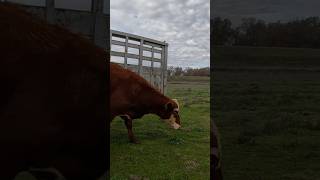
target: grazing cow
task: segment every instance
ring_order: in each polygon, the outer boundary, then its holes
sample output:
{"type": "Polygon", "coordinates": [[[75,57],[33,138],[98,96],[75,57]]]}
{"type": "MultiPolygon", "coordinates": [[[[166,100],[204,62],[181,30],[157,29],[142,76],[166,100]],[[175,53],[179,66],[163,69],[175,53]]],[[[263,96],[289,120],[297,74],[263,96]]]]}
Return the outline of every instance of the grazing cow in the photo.
{"type": "Polygon", "coordinates": [[[172,128],[176,129],[180,128],[180,124],[179,109],[177,101],[171,99],[165,96],[160,92],[154,88],[144,79],[135,73],[116,64],[112,63],[110,65],[110,75],[111,87],[110,94],[111,92],[110,107],[111,114],[110,123],[116,116],[120,116],[125,122],[128,132],[128,137],[131,142],[138,143],[133,134],[132,127],[132,120],[135,119],[140,118],[144,115],[150,113],[158,115],[161,119],[168,123],[172,128]]]}
{"type": "MultiPolygon", "coordinates": [[[[106,141],[107,137],[108,117],[106,112],[108,99],[107,75],[108,65],[105,60],[110,56],[107,52],[93,45],[91,41],[60,27],[51,25],[21,10],[15,5],[0,2],[0,117],[0,180],[11,180],[18,172],[34,168],[55,168],[68,180],[91,180],[96,179],[104,174],[108,166],[106,141]]],[[[38,171],[34,171],[35,177],[38,171]]]]}

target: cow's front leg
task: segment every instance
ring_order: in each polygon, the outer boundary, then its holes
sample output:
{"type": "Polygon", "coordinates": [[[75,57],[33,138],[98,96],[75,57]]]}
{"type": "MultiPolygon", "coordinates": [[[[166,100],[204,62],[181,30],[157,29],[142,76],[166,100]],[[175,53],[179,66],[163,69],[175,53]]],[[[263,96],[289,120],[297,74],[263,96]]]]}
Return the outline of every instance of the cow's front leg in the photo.
{"type": "Polygon", "coordinates": [[[133,133],[132,126],[132,121],[131,117],[127,115],[122,115],[124,116],[120,116],[124,121],[128,131],[128,137],[130,141],[131,142],[137,144],[141,143],[135,138],[135,137],[133,133]]]}

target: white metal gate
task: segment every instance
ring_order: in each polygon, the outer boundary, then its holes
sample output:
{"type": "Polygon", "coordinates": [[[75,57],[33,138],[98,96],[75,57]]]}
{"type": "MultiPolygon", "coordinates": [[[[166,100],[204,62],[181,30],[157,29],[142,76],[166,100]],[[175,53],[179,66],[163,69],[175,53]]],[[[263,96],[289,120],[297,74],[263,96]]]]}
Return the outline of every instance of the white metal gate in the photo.
{"type": "Polygon", "coordinates": [[[111,54],[111,61],[121,64],[122,66],[131,70],[137,73],[143,77],[163,93],[167,92],[166,91],[167,75],[167,69],[168,45],[167,43],[144,37],[122,32],[114,30],[110,30],[111,36],[110,34],[111,54]]]}

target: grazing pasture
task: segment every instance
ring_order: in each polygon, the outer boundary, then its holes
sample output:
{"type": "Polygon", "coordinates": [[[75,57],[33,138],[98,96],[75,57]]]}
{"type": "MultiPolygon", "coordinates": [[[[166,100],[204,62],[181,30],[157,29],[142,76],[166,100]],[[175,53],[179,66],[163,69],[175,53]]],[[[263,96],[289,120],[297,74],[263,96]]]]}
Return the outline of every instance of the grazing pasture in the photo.
{"type": "Polygon", "coordinates": [[[209,174],[210,162],[209,158],[210,152],[209,145],[210,141],[209,110],[209,78],[193,77],[185,77],[181,78],[176,78],[168,83],[168,91],[167,96],[178,99],[180,104],[181,128],[177,130],[170,129],[168,125],[160,121],[158,116],[152,115],[146,115],[141,119],[133,120],[133,128],[136,137],[140,140],[141,144],[133,144],[128,141],[126,128],[122,119],[118,118],[114,119],[111,125],[110,151],[111,167],[110,171],[112,180],[143,178],[148,179],[209,179],[210,173],[209,174]]]}
{"type": "Polygon", "coordinates": [[[214,49],[215,60],[214,83],[213,87],[214,101],[214,118],[219,128],[222,148],[222,162],[225,180],[271,180],[275,179],[290,180],[299,180],[320,179],[320,173],[320,80],[320,50],[310,49],[266,48],[234,47],[218,47],[214,49]]]}

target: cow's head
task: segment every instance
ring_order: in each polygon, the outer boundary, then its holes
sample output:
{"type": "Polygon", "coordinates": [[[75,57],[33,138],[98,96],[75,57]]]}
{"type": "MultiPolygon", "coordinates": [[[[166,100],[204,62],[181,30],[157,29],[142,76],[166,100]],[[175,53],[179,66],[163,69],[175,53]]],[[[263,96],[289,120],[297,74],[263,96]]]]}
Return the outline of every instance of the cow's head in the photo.
{"type": "Polygon", "coordinates": [[[175,129],[179,129],[181,126],[179,112],[179,105],[177,100],[176,99],[172,99],[172,100],[166,103],[164,108],[165,110],[165,112],[161,119],[168,124],[173,128],[175,129]]]}

